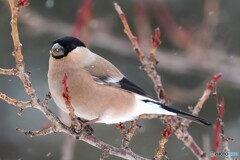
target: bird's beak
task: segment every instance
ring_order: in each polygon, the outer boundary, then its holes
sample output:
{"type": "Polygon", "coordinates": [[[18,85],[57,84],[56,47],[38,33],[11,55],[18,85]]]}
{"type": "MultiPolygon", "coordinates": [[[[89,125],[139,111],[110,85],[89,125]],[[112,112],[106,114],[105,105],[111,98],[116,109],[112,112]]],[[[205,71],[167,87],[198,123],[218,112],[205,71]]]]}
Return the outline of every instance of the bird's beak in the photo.
{"type": "Polygon", "coordinates": [[[58,43],[55,43],[52,47],[51,51],[50,49],[50,54],[54,56],[60,56],[64,55],[64,47],[58,43]]]}

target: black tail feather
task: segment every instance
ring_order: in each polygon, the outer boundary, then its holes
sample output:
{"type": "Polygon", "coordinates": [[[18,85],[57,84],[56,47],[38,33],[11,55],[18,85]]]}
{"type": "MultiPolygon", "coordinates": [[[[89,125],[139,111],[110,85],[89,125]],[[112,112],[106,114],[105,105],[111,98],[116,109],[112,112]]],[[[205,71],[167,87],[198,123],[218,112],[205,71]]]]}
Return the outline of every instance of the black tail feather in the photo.
{"type": "Polygon", "coordinates": [[[154,101],[146,100],[142,100],[145,102],[149,102],[157,104],[162,108],[170,112],[176,113],[178,117],[179,117],[183,118],[188,119],[197,123],[202,124],[208,126],[212,125],[213,124],[199,117],[197,117],[186,112],[172,108],[158,102],[154,101]]]}

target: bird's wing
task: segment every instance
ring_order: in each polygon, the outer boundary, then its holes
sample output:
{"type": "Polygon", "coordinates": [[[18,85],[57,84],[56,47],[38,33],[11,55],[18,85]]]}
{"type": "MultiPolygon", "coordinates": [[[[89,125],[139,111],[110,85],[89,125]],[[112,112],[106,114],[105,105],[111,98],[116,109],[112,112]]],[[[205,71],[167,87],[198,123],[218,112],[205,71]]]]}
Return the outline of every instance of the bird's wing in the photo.
{"type": "Polygon", "coordinates": [[[130,91],[131,92],[136,93],[143,96],[149,97],[151,97],[147,95],[145,91],[136,85],[132,82],[128,80],[128,79],[124,77],[120,78],[116,77],[106,77],[108,76],[99,77],[93,76],[93,79],[99,84],[115,87],[126,90],[126,91],[130,91]]]}
{"type": "Polygon", "coordinates": [[[89,73],[92,77],[98,84],[110,86],[118,88],[123,89],[130,92],[136,93],[140,95],[149,97],[144,90],[139,87],[130,81],[111,63],[105,59],[99,56],[98,55],[94,62],[93,65],[85,66],[85,68],[89,73]]]}

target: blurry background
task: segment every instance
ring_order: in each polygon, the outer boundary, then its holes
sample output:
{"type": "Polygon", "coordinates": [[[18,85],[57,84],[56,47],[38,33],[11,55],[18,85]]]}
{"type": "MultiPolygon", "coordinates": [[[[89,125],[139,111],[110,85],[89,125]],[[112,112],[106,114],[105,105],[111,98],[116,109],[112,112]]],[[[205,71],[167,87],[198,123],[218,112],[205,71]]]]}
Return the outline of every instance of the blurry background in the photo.
{"type": "MultiPolygon", "coordinates": [[[[127,18],[131,28],[138,37],[142,48],[148,54],[151,42],[150,38],[156,27],[160,26],[162,44],[159,48],[157,57],[159,61],[158,70],[161,75],[164,87],[173,105],[187,111],[189,106],[194,106],[204,91],[206,83],[215,73],[223,72],[223,77],[218,84],[219,96],[225,99],[225,105],[226,109],[224,117],[225,129],[225,134],[235,139],[230,144],[231,151],[240,153],[240,126],[240,105],[240,55],[240,23],[239,19],[240,13],[240,0],[234,0],[229,1],[221,0],[142,0],[122,1],[118,0],[127,18]]],[[[139,70],[139,62],[128,39],[124,33],[120,19],[114,9],[112,0],[99,1],[95,0],[73,0],[67,1],[44,0],[40,1],[30,1],[30,6],[21,10],[19,24],[20,39],[23,44],[23,51],[26,69],[31,72],[31,81],[39,96],[43,99],[48,92],[47,76],[49,53],[52,41],[61,35],[74,35],[81,38],[91,50],[111,61],[131,80],[147,91],[150,95],[155,96],[152,83],[143,71],[139,70]]],[[[30,130],[38,130],[48,123],[41,112],[34,109],[27,109],[20,118],[17,114],[18,109],[0,101],[0,160],[61,159],[62,155],[62,146],[65,136],[61,134],[52,134],[45,137],[30,138],[14,130],[18,127],[30,130]]],[[[158,119],[143,120],[139,122],[142,126],[131,142],[131,147],[134,152],[149,158],[153,156],[164,127],[158,119]]],[[[11,68],[15,66],[14,60],[11,54],[13,47],[10,31],[10,14],[7,0],[0,0],[0,68],[11,68]]],[[[22,85],[16,77],[0,75],[0,91],[20,100],[27,100],[22,85]]],[[[204,140],[206,145],[204,149],[208,152],[213,149],[213,127],[207,127],[196,124],[191,124],[189,131],[202,149],[204,140]]],[[[94,124],[95,135],[104,141],[116,146],[121,146],[121,135],[114,125],[94,124]]],[[[196,159],[192,153],[173,134],[166,146],[169,159],[196,159]]],[[[73,159],[98,159],[101,152],[97,149],[83,142],[77,141],[73,159]]],[[[213,97],[210,97],[199,115],[214,123],[217,115],[213,97]]],[[[52,100],[49,107],[57,114],[58,110],[52,100]]],[[[114,156],[108,159],[119,159],[114,156]]]]}

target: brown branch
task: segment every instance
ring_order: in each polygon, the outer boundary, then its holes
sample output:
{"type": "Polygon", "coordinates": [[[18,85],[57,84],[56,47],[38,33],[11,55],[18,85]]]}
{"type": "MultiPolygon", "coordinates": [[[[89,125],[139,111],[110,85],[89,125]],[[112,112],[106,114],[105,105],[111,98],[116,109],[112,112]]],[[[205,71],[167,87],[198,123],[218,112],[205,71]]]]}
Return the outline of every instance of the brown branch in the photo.
{"type": "Polygon", "coordinates": [[[25,102],[17,100],[13,98],[11,98],[5,94],[1,92],[0,93],[0,99],[4,100],[6,102],[11,105],[15,106],[20,107],[19,113],[18,113],[20,116],[24,109],[25,109],[33,106],[32,101],[29,101],[25,102]]]}
{"type": "Polygon", "coordinates": [[[44,105],[48,105],[48,101],[52,98],[50,91],[48,94],[47,93],[44,99],[43,102],[44,105]]]}
{"type": "MultiPolygon", "coordinates": [[[[159,140],[159,145],[157,149],[155,154],[154,159],[159,160],[160,160],[164,157],[162,156],[166,156],[165,145],[166,144],[168,140],[171,135],[171,126],[168,126],[168,127],[164,129],[164,132],[160,135],[162,135],[162,139],[159,140]]],[[[150,50],[149,60],[148,58],[148,60],[151,65],[157,64],[159,63],[157,59],[156,58],[156,52],[158,47],[161,43],[160,36],[160,29],[156,27],[154,35],[152,37],[152,46],[150,50]]],[[[167,96],[162,85],[162,84],[159,85],[161,86],[160,91],[162,92],[163,98],[164,99],[166,104],[169,104],[169,101],[167,96]]],[[[155,68],[154,70],[156,70],[155,68]]],[[[161,84],[161,81],[160,82],[161,84]]]]}
{"type": "MultiPolygon", "coordinates": [[[[204,103],[207,101],[212,92],[213,94],[214,90],[214,86],[217,81],[222,77],[222,74],[220,73],[216,75],[211,79],[211,80],[208,84],[207,82],[206,88],[203,94],[194,108],[192,112],[192,115],[198,116],[198,115],[202,108],[204,103]]],[[[180,123],[185,126],[190,126],[188,125],[192,122],[189,120],[185,119],[180,123]]]]}
{"type": "MultiPolygon", "coordinates": [[[[224,124],[223,119],[222,121],[224,115],[225,109],[225,103],[223,98],[221,101],[219,101],[217,89],[216,85],[216,81],[213,80],[212,86],[209,87],[213,90],[213,95],[215,100],[216,108],[217,108],[218,116],[216,120],[214,132],[214,148],[215,152],[219,152],[220,145],[222,145],[222,150],[225,154],[226,153],[230,152],[229,145],[229,141],[233,139],[224,135],[224,124]]],[[[225,158],[228,160],[230,160],[232,159],[231,156],[227,155],[226,156],[225,158]]],[[[215,155],[213,158],[212,156],[212,160],[216,160],[217,159],[215,155]]]]}
{"type": "Polygon", "coordinates": [[[40,101],[36,95],[35,91],[32,87],[28,74],[25,71],[25,67],[23,61],[22,49],[22,45],[19,38],[18,29],[18,25],[17,27],[18,21],[18,14],[20,10],[21,4],[20,6],[16,6],[14,0],[8,0],[10,6],[11,12],[11,25],[12,31],[11,33],[13,41],[14,47],[13,55],[15,58],[16,65],[16,69],[19,71],[18,76],[21,80],[24,86],[25,90],[25,91],[32,100],[33,102],[33,104],[37,104],[40,101]]]}
{"type": "Polygon", "coordinates": [[[17,75],[18,71],[15,69],[6,69],[0,68],[0,74],[9,75],[17,75]]]}
{"type": "Polygon", "coordinates": [[[117,3],[114,3],[115,10],[117,11],[119,15],[124,26],[124,33],[127,34],[127,35],[129,38],[131,42],[134,47],[133,50],[134,48],[134,50],[138,55],[140,59],[140,60],[144,60],[145,59],[145,55],[141,49],[140,49],[137,39],[138,38],[134,36],[131,31],[127,21],[125,15],[122,11],[120,7],[117,3]]]}
{"type": "Polygon", "coordinates": [[[137,39],[138,38],[133,35],[131,30],[126,19],[125,15],[118,4],[116,3],[114,3],[115,10],[116,10],[120,17],[124,27],[124,33],[127,35],[133,46],[134,51],[137,53],[141,63],[142,63],[143,68],[147,73],[153,82],[155,86],[155,90],[157,94],[159,99],[164,101],[165,104],[168,104],[169,101],[164,90],[162,86],[161,79],[161,77],[157,74],[155,66],[151,63],[150,63],[141,49],[138,43],[137,39]]]}
{"type": "Polygon", "coordinates": [[[159,146],[156,150],[156,154],[155,155],[154,160],[160,160],[164,157],[162,156],[166,156],[167,152],[165,150],[165,145],[168,141],[168,140],[171,135],[172,131],[170,126],[166,128],[165,128],[162,134],[161,133],[162,137],[162,138],[159,142],[159,146]]]}
{"type": "Polygon", "coordinates": [[[52,133],[56,133],[57,131],[55,126],[53,126],[51,127],[42,129],[38,131],[28,131],[23,129],[17,128],[16,130],[23,133],[28,136],[32,137],[41,136],[45,136],[52,133]]]}
{"type": "Polygon", "coordinates": [[[14,47],[15,51],[14,49],[13,56],[15,56],[15,57],[17,68],[20,67],[22,67],[23,63],[22,64],[23,60],[23,56],[21,51],[22,45],[20,42],[18,31],[18,25],[17,27],[18,21],[18,14],[20,9],[18,5],[17,7],[15,4],[15,1],[13,0],[8,0],[10,6],[11,12],[11,26],[12,30],[11,34],[13,39],[14,47]]]}
{"type": "Polygon", "coordinates": [[[120,131],[122,135],[122,141],[121,148],[125,149],[129,149],[129,145],[132,138],[135,134],[136,129],[141,127],[137,124],[137,120],[134,120],[130,122],[130,126],[127,130],[126,127],[127,126],[123,123],[120,123],[117,125],[116,126],[120,131]]]}
{"type": "MultiPolygon", "coordinates": [[[[144,69],[152,80],[155,86],[155,90],[158,95],[159,99],[164,99],[166,104],[168,104],[168,100],[164,90],[162,86],[161,79],[157,72],[155,68],[145,57],[145,55],[141,50],[138,44],[137,39],[132,33],[130,29],[124,14],[121,9],[119,5],[116,3],[114,3],[115,9],[118,13],[122,21],[124,27],[124,31],[128,36],[133,46],[135,51],[138,53],[140,61],[142,64],[144,69]]],[[[172,127],[173,130],[176,130],[174,134],[178,137],[177,138],[184,142],[184,143],[195,155],[198,159],[206,159],[206,155],[196,143],[189,133],[188,133],[187,129],[180,130],[178,129],[180,122],[176,117],[167,116],[147,115],[141,115],[143,116],[139,116],[139,118],[146,118],[161,117],[163,123],[168,124],[172,127]]]]}
{"type": "Polygon", "coordinates": [[[136,129],[140,128],[141,127],[137,124],[137,120],[134,120],[130,122],[130,126],[128,130],[127,131],[127,135],[126,136],[128,144],[127,142],[124,146],[126,149],[126,146],[129,147],[129,144],[132,138],[135,134],[136,129]]]}

